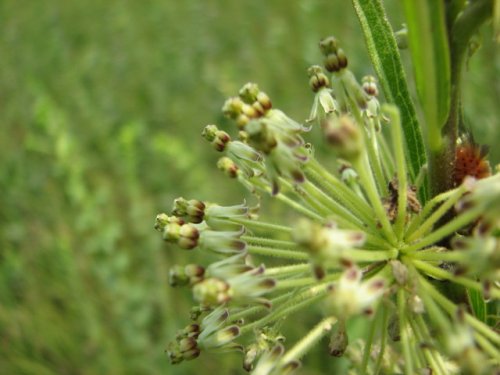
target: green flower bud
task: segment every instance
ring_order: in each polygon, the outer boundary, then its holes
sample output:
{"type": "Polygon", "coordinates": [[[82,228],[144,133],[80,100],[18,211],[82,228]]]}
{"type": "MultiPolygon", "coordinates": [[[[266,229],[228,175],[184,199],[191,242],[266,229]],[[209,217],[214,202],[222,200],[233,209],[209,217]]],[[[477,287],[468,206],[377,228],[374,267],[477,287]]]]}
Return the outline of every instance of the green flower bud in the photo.
{"type": "Polygon", "coordinates": [[[340,158],[350,161],[359,158],[364,148],[363,136],[359,128],[355,123],[353,119],[346,115],[344,115],[337,120],[330,118],[328,118],[323,121],[322,125],[325,136],[328,142],[333,146],[335,151],[340,158]]]}
{"type": "Polygon", "coordinates": [[[267,94],[261,91],[257,95],[257,101],[267,113],[272,107],[272,103],[270,99],[267,94]]]}
{"type": "Polygon", "coordinates": [[[323,55],[327,56],[328,55],[334,53],[336,53],[338,48],[338,43],[335,37],[331,36],[330,36],[321,40],[319,44],[320,49],[323,55]]]}
{"type": "Polygon", "coordinates": [[[154,228],[162,233],[164,229],[168,224],[173,224],[182,225],[185,223],[183,219],[175,216],[169,216],[165,213],[161,213],[156,216],[155,224],[154,228]]]}
{"type": "Polygon", "coordinates": [[[348,345],[348,336],[344,324],[339,323],[339,327],[332,335],[330,341],[329,348],[329,352],[331,356],[338,357],[342,357],[344,354],[348,345]]]}
{"type": "Polygon", "coordinates": [[[341,68],[339,59],[337,55],[332,53],[326,56],[324,62],[325,67],[328,72],[336,72],[340,71],[341,68]]]}
{"type": "Polygon", "coordinates": [[[240,97],[231,97],[226,100],[222,108],[222,111],[224,115],[228,117],[233,119],[237,119],[239,115],[243,113],[243,108],[245,104],[240,97]]]}
{"type": "Polygon", "coordinates": [[[337,50],[337,54],[339,69],[342,70],[340,69],[344,69],[347,67],[348,63],[347,57],[344,51],[340,48],[337,50]]]}
{"type": "Polygon", "coordinates": [[[174,287],[188,285],[189,283],[189,278],[185,273],[184,267],[178,265],[174,265],[169,271],[169,282],[170,286],[174,287]]]}
{"type": "Polygon", "coordinates": [[[217,126],[212,124],[205,126],[205,127],[202,132],[202,135],[207,141],[212,142],[215,138],[216,135],[219,130],[217,126]]]}
{"type": "Polygon", "coordinates": [[[311,66],[308,70],[309,78],[310,76],[309,83],[309,84],[313,92],[317,92],[322,88],[327,88],[331,85],[328,78],[324,73],[321,67],[316,65],[315,66],[311,66]]]}
{"type": "Polygon", "coordinates": [[[205,205],[202,201],[196,200],[187,200],[181,197],[174,200],[174,205],[172,213],[177,216],[187,217],[190,222],[194,223],[198,223],[202,222],[205,214],[205,205]]]}
{"type": "Polygon", "coordinates": [[[258,95],[260,91],[257,84],[248,82],[239,91],[239,97],[247,104],[253,104],[257,99],[257,95],[258,95]]]}
{"type": "Polygon", "coordinates": [[[218,160],[217,164],[217,168],[223,172],[228,176],[231,178],[236,178],[238,175],[239,168],[237,166],[234,162],[234,161],[227,157],[223,157],[218,160]]]}
{"type": "Polygon", "coordinates": [[[204,305],[211,306],[217,306],[227,302],[231,299],[232,295],[232,291],[229,284],[221,279],[212,278],[208,278],[194,285],[193,290],[193,295],[194,299],[204,305]]]}
{"type": "Polygon", "coordinates": [[[237,325],[232,325],[215,332],[199,343],[205,348],[220,348],[226,346],[232,347],[233,349],[237,347],[230,345],[240,334],[240,329],[237,325]]]}
{"type": "Polygon", "coordinates": [[[405,25],[403,28],[395,32],[394,34],[398,48],[402,50],[408,48],[408,31],[405,25]]]}

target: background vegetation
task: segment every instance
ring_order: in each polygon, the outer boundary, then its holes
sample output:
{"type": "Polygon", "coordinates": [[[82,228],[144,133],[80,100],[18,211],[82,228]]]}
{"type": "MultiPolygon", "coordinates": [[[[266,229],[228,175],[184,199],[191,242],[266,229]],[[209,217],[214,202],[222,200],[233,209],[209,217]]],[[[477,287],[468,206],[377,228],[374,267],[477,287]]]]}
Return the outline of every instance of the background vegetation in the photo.
{"type": "MultiPolygon", "coordinates": [[[[187,293],[169,288],[166,281],[169,266],[184,262],[185,254],[163,244],[152,227],[156,213],[170,209],[172,199],[180,195],[229,204],[241,202],[243,196],[240,187],[226,179],[214,166],[217,155],[199,137],[202,126],[212,121],[227,126],[219,111],[225,97],[234,94],[245,81],[256,81],[272,97],[274,104],[299,120],[307,117],[312,98],[307,85],[306,67],[321,60],[316,43],[323,35],[338,35],[350,59],[350,66],[359,75],[371,73],[358,23],[348,1],[330,0],[275,1],[271,2],[207,0],[189,1],[75,0],[23,1],[0,1],[0,309],[0,370],[6,374],[193,374],[199,362],[171,368],[163,352],[166,343],[188,320],[187,293]]],[[[469,63],[466,92],[467,114],[478,141],[492,144],[493,161],[500,161],[499,135],[500,55],[491,40],[492,31],[485,29],[479,41],[483,46],[469,63]]],[[[218,369],[223,359],[203,360],[203,374],[218,369]]],[[[394,27],[402,24],[397,2],[389,2],[394,27]]],[[[329,367],[322,352],[316,359],[318,369],[329,367]]],[[[237,355],[228,367],[241,372],[237,355]]]]}

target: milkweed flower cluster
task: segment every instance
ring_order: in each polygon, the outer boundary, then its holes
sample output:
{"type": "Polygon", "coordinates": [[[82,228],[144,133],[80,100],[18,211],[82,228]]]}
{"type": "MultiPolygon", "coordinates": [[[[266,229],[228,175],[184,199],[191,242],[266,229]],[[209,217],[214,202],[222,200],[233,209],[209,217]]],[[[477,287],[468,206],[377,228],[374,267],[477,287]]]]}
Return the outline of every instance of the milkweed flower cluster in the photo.
{"type": "Polygon", "coordinates": [[[170,214],[158,214],[155,226],[165,240],[191,252],[211,252],[218,260],[208,265],[173,266],[170,275],[170,285],[190,287],[196,304],[192,312],[193,322],[179,332],[166,349],[172,364],[194,359],[204,352],[241,351],[244,369],[258,375],[291,373],[299,367],[305,354],[326,335],[330,335],[329,352],[333,357],[344,356],[351,360],[351,370],[356,373],[448,374],[453,373],[489,374],[498,369],[500,337],[492,327],[499,295],[500,257],[500,173],[480,180],[468,176],[453,190],[425,199],[420,178],[409,176],[398,108],[379,103],[377,86],[374,77],[365,77],[360,84],[349,69],[346,54],[331,36],[319,43],[325,64],[311,67],[308,72],[314,99],[309,117],[302,125],[274,107],[269,96],[253,83],[245,84],[238,94],[224,102],[223,113],[234,122],[238,131],[236,138],[214,125],[207,125],[201,134],[222,156],[217,165],[227,176],[240,182],[254,195],[268,194],[298,213],[278,223],[261,220],[256,211],[245,204],[227,207],[197,200],[177,199],[170,214]],[[324,318],[297,343],[285,342],[287,323],[306,311],[325,314],[324,318]],[[303,139],[310,130],[322,132],[337,162],[336,170],[328,170],[316,159],[313,147],[303,139]],[[350,319],[360,316],[367,320],[368,329],[361,340],[349,341],[350,319]]]}

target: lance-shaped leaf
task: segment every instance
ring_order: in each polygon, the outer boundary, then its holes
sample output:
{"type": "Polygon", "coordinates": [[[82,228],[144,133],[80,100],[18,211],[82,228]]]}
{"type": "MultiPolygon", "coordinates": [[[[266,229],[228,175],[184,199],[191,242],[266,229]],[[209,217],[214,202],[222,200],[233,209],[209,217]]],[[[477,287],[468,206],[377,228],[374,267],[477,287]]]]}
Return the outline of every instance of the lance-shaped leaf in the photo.
{"type": "Polygon", "coordinates": [[[409,46],[411,51],[417,89],[425,118],[428,142],[430,150],[439,150],[442,146],[441,129],[444,125],[448,116],[450,104],[450,56],[446,26],[446,21],[444,5],[443,1],[429,0],[404,0],[404,6],[405,16],[408,28],[409,46]]]}
{"type": "Polygon", "coordinates": [[[388,101],[395,104],[400,110],[406,144],[408,150],[409,172],[414,179],[425,163],[425,149],[414,106],[410,97],[396,41],[391,27],[387,19],[385,11],[380,0],[352,0],[356,12],[362,28],[369,53],[383,91],[384,95],[388,101]]]}

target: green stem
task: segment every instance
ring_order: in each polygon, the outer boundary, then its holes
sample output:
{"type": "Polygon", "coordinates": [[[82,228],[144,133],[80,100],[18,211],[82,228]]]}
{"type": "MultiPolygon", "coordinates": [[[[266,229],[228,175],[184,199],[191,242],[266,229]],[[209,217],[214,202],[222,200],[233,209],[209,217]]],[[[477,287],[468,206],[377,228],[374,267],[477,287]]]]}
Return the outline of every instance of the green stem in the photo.
{"type": "Polygon", "coordinates": [[[314,185],[308,181],[306,181],[303,186],[305,191],[313,196],[317,202],[324,205],[324,207],[330,211],[330,215],[333,215],[338,223],[338,224],[347,228],[355,229],[364,229],[364,223],[362,222],[356,217],[337,202],[332,199],[322,191],[314,185]]]}
{"type": "Polygon", "coordinates": [[[298,248],[296,242],[271,239],[267,238],[259,237],[245,235],[240,237],[240,239],[252,245],[275,247],[290,249],[298,248]]]}
{"type": "Polygon", "coordinates": [[[451,190],[440,194],[436,196],[427,202],[421,212],[416,216],[412,219],[406,233],[411,233],[417,229],[422,221],[433,211],[435,206],[439,203],[447,199],[456,192],[456,188],[455,190],[451,190]]]}
{"type": "MultiPolygon", "coordinates": [[[[435,371],[436,375],[446,375],[446,371],[443,360],[439,352],[434,349],[428,348],[424,349],[424,354],[435,371]]],[[[432,344],[432,338],[426,324],[423,319],[422,315],[418,314],[414,319],[415,325],[418,331],[420,331],[421,337],[419,341],[423,342],[426,341],[432,344]]]]}
{"type": "Polygon", "coordinates": [[[328,317],[322,321],[318,324],[302,339],[291,348],[285,354],[280,361],[280,365],[285,365],[293,360],[298,360],[306,353],[325,335],[332,329],[333,325],[337,323],[337,319],[334,317],[328,317]]]}
{"type": "Polygon", "coordinates": [[[462,73],[469,42],[471,38],[482,24],[492,15],[493,9],[493,0],[479,0],[471,2],[457,18],[452,27],[450,35],[451,67],[451,88],[450,109],[448,118],[442,130],[444,146],[429,155],[429,171],[432,194],[436,195],[451,188],[453,182],[451,176],[450,170],[453,170],[455,152],[455,148],[461,114],[461,91],[462,73]]]}
{"type": "Polygon", "coordinates": [[[464,253],[459,251],[443,251],[439,249],[447,249],[445,248],[441,248],[437,247],[430,251],[426,249],[423,251],[413,252],[407,256],[423,261],[453,262],[460,262],[465,260],[466,258],[464,253]]]}
{"type": "Polygon", "coordinates": [[[281,266],[270,268],[266,268],[265,272],[264,273],[265,276],[278,276],[291,274],[296,273],[300,273],[308,271],[310,271],[311,267],[310,263],[299,263],[301,264],[297,264],[285,266],[281,266]]]}
{"type": "Polygon", "coordinates": [[[404,231],[404,225],[406,220],[407,210],[407,193],[408,189],[406,165],[404,149],[404,141],[401,126],[399,110],[393,106],[384,106],[383,111],[389,116],[393,147],[396,163],[396,170],[398,182],[398,203],[397,216],[394,228],[398,240],[402,239],[404,231]]]}
{"type": "Polygon", "coordinates": [[[374,175],[378,188],[382,195],[383,196],[387,196],[388,192],[387,184],[388,182],[385,177],[383,170],[381,166],[380,154],[378,149],[377,138],[377,132],[374,125],[373,120],[368,120],[368,131],[365,133],[365,138],[369,131],[369,135],[368,140],[364,143],[368,145],[367,149],[374,175]]]}
{"type": "Polygon", "coordinates": [[[353,163],[353,165],[359,175],[361,183],[369,199],[376,216],[382,227],[382,231],[386,239],[393,245],[395,245],[397,241],[386,213],[379,195],[372,175],[366,158],[366,154],[364,154],[353,163]]]}
{"type": "MultiPolygon", "coordinates": [[[[319,221],[323,221],[323,218],[317,213],[306,207],[298,203],[294,200],[284,194],[281,192],[273,196],[277,199],[281,201],[293,209],[307,217],[311,219],[319,221]]],[[[252,181],[255,188],[265,193],[272,194],[272,189],[269,185],[262,183],[259,181],[252,181]]],[[[280,182],[285,185],[293,192],[297,195],[290,183],[284,179],[280,178],[280,182]]],[[[298,196],[302,199],[303,197],[298,196]]]]}
{"type": "Polygon", "coordinates": [[[290,298],[282,305],[267,315],[256,321],[250,323],[242,327],[240,331],[241,335],[251,332],[272,322],[296,312],[306,307],[310,307],[313,302],[326,295],[328,291],[329,283],[322,283],[307,290],[295,296],[290,298]]]}
{"type": "Polygon", "coordinates": [[[317,221],[323,222],[325,217],[329,214],[329,211],[313,197],[300,188],[298,189],[295,187],[288,181],[282,178],[279,178],[280,184],[285,187],[304,203],[309,207],[301,205],[294,200],[282,193],[275,196],[279,199],[279,197],[290,206],[301,213],[310,218],[317,221]]]}
{"type": "Polygon", "coordinates": [[[483,350],[487,353],[498,362],[500,362],[500,353],[498,349],[498,348],[493,345],[485,338],[481,335],[476,333],[474,336],[475,340],[483,350]]]}
{"type": "Polygon", "coordinates": [[[382,132],[377,133],[377,137],[378,143],[381,149],[381,154],[382,164],[384,168],[385,173],[388,179],[390,179],[394,176],[395,170],[395,164],[394,159],[386,140],[382,132]]]}
{"type": "MultiPolygon", "coordinates": [[[[274,289],[273,290],[277,290],[293,288],[299,288],[309,286],[318,283],[318,279],[315,277],[305,277],[303,278],[290,279],[282,280],[278,280],[274,289]]],[[[331,274],[320,280],[323,282],[328,282],[338,280],[341,274],[331,274]]]]}
{"type": "MultiPolygon", "coordinates": [[[[449,300],[444,296],[429,282],[422,277],[420,277],[420,283],[426,290],[429,295],[451,315],[453,315],[456,313],[457,305],[449,300]]],[[[473,316],[465,312],[465,318],[468,323],[477,331],[497,345],[500,345],[500,336],[489,327],[489,326],[473,317],[473,316]]]]}
{"type": "Polygon", "coordinates": [[[362,199],[358,196],[341,181],[328,172],[325,168],[314,159],[312,158],[307,164],[305,170],[306,174],[311,173],[314,180],[319,183],[323,182],[328,188],[328,192],[337,200],[356,213],[365,220],[369,222],[372,218],[369,213],[372,211],[370,206],[362,199]]]}
{"type": "Polygon", "coordinates": [[[459,229],[470,223],[478,217],[479,217],[484,209],[483,207],[476,207],[468,210],[462,213],[451,221],[434,231],[414,244],[413,244],[400,250],[404,253],[408,253],[419,250],[428,246],[436,243],[442,239],[452,234],[459,229]]]}
{"type": "Polygon", "coordinates": [[[382,366],[383,358],[387,342],[388,328],[387,329],[389,317],[388,308],[382,304],[381,308],[382,312],[381,336],[380,341],[380,349],[376,363],[375,368],[374,374],[377,375],[379,374],[382,366]]]}
{"type": "Polygon", "coordinates": [[[428,218],[412,233],[407,234],[407,238],[406,242],[410,243],[427,233],[440,219],[444,217],[449,210],[454,206],[463,195],[465,191],[465,187],[461,186],[460,188],[454,190],[453,194],[449,196],[448,200],[443,203],[438,209],[434,211],[432,215],[428,218]]]}
{"type": "Polygon", "coordinates": [[[310,257],[308,253],[300,251],[281,249],[275,249],[277,248],[258,246],[250,245],[246,247],[249,254],[259,255],[272,257],[289,259],[294,260],[309,260],[310,257]]]}
{"type": "Polygon", "coordinates": [[[361,375],[365,375],[367,370],[368,362],[370,357],[372,345],[376,330],[378,326],[379,320],[378,318],[380,314],[380,311],[377,311],[376,315],[373,319],[370,325],[370,326],[366,340],[361,366],[361,375]]]}
{"type": "MultiPolygon", "coordinates": [[[[263,311],[269,311],[268,307],[264,305],[257,305],[249,308],[246,308],[241,311],[231,314],[231,320],[235,321],[255,315],[263,311]]],[[[271,299],[270,302],[272,306],[279,306],[283,302],[287,301],[294,296],[295,291],[292,291],[287,293],[283,294],[278,297],[271,299]]]]}
{"type": "Polygon", "coordinates": [[[414,375],[412,353],[410,345],[410,340],[408,328],[408,323],[406,319],[406,310],[405,308],[406,304],[404,290],[399,288],[397,295],[397,299],[398,313],[400,325],[400,333],[402,345],[404,361],[405,375],[414,375]]]}
{"type": "Polygon", "coordinates": [[[247,227],[253,227],[253,228],[268,232],[272,232],[279,231],[277,232],[292,233],[292,228],[280,225],[255,220],[235,218],[230,218],[231,221],[236,223],[241,224],[247,227]]]}
{"type": "MultiPolygon", "coordinates": [[[[412,262],[415,266],[417,268],[429,275],[435,277],[439,279],[445,279],[464,286],[468,288],[476,290],[482,292],[484,287],[478,282],[465,277],[460,276],[456,276],[438,267],[432,265],[426,262],[414,259],[412,262]]],[[[491,290],[491,294],[493,298],[500,298],[500,291],[495,288],[491,290]]]]}

